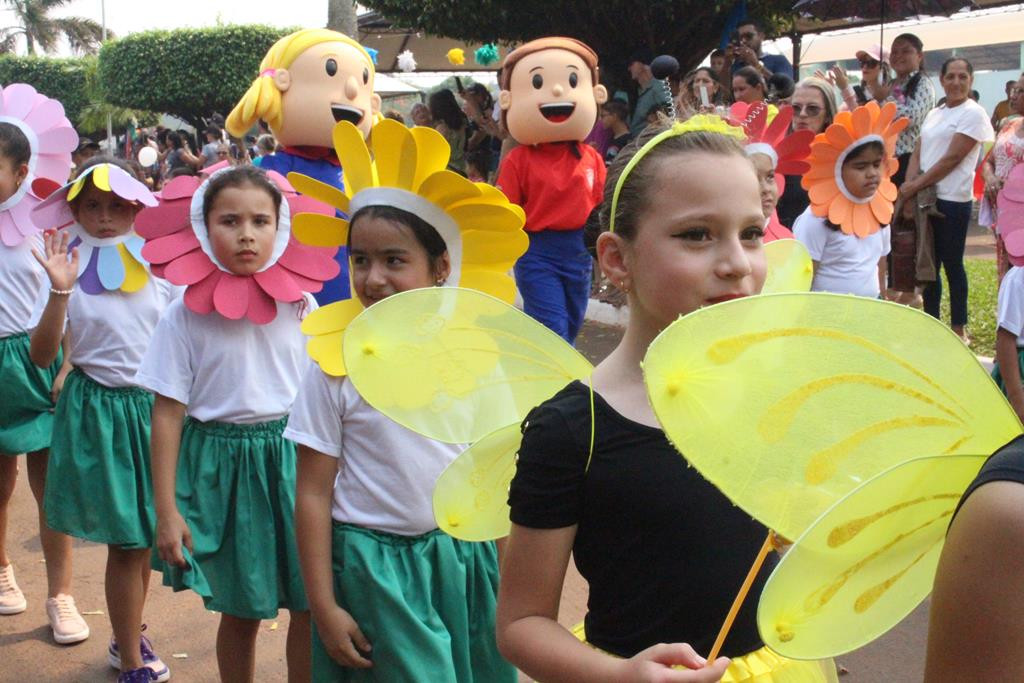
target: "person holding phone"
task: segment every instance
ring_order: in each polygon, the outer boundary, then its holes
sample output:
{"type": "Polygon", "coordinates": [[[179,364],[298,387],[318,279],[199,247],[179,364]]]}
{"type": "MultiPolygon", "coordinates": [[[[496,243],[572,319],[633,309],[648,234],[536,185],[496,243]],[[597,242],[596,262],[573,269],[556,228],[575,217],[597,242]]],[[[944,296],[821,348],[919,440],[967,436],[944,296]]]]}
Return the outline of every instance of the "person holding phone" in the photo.
{"type": "Polygon", "coordinates": [[[774,74],[781,74],[792,78],[794,74],[792,65],[785,56],[774,54],[763,54],[762,45],[765,35],[762,22],[752,19],[746,19],[741,22],[733,36],[730,44],[725,51],[725,60],[721,82],[731,82],[731,78],[739,69],[748,66],[754,69],[766,80],[774,74]]]}
{"type": "Polygon", "coordinates": [[[723,105],[723,89],[713,68],[703,66],[690,71],[683,79],[677,103],[677,108],[681,113],[689,115],[697,113],[714,113],[717,106],[723,105]]]}

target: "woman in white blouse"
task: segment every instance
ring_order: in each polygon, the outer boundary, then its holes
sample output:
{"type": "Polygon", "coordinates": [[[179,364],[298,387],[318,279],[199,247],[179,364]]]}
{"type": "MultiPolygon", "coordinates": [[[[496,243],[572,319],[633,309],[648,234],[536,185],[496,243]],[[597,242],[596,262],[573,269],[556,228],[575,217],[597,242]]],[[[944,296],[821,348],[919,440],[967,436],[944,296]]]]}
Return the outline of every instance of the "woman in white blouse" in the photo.
{"type": "MultiPolygon", "coordinates": [[[[963,259],[967,229],[970,220],[973,197],[973,183],[979,144],[993,140],[994,134],[986,111],[969,97],[973,82],[973,67],[967,59],[956,57],[946,60],[941,69],[941,84],[945,92],[945,103],[930,112],[922,125],[922,131],[909,165],[906,182],[901,186],[900,195],[908,199],[927,187],[936,186],[938,200],[936,209],[944,216],[932,218],[935,246],[936,264],[944,270],[950,286],[951,327],[966,343],[967,303],[968,285],[963,259]]],[[[923,291],[925,311],[938,318],[941,295],[941,277],[923,291]]]]}

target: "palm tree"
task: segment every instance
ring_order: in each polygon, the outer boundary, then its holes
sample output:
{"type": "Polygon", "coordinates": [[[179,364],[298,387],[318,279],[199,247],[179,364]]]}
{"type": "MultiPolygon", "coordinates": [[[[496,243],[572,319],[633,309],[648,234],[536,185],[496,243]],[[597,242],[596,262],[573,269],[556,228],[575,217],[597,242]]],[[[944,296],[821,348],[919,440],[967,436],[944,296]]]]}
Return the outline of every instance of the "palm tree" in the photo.
{"type": "MultiPolygon", "coordinates": [[[[28,54],[35,55],[37,46],[44,54],[56,51],[58,39],[62,36],[66,39],[72,52],[80,54],[93,54],[97,52],[102,38],[102,28],[96,21],[82,17],[52,17],[48,16],[51,11],[68,4],[72,0],[2,0],[2,4],[15,15],[15,25],[0,29],[0,52],[14,54],[19,38],[24,38],[28,54]]],[[[108,38],[113,36],[108,29],[108,38]]]]}

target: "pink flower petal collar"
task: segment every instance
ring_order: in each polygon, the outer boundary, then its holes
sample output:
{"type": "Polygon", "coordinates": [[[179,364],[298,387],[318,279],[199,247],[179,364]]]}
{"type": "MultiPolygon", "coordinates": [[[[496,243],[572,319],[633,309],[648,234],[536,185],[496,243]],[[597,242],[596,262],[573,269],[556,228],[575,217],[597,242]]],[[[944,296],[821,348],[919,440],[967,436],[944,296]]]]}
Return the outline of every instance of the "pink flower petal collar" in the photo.
{"type": "Polygon", "coordinates": [[[0,243],[11,248],[21,244],[26,237],[39,231],[31,218],[30,212],[42,199],[33,189],[33,180],[45,178],[59,185],[66,180],[71,167],[71,153],[78,145],[78,135],[64,114],[64,109],[60,102],[40,94],[31,85],[15,83],[0,90],[0,121],[17,127],[29,142],[30,152],[27,176],[12,196],[0,203],[0,243]]]}
{"type": "Polygon", "coordinates": [[[153,274],[185,287],[184,304],[194,312],[204,316],[214,312],[231,320],[246,319],[255,324],[266,324],[276,319],[278,302],[289,303],[301,301],[305,293],[317,292],[340,272],[340,266],[334,259],[337,248],[310,247],[299,243],[291,236],[290,225],[295,215],[300,212],[334,216],[334,209],[309,197],[299,195],[283,176],[272,171],[267,174],[283,193],[275,251],[266,267],[252,275],[239,276],[229,271],[213,257],[202,215],[202,198],[207,180],[190,176],[179,176],[165,185],[159,196],[159,206],[141,211],[136,220],[136,230],[146,241],[141,253],[151,265],[153,274]]]}
{"type": "MultiPolygon", "coordinates": [[[[209,240],[208,231],[203,210],[205,192],[211,180],[224,173],[229,171],[232,167],[226,167],[217,170],[208,176],[197,188],[191,198],[190,211],[190,221],[193,232],[203,252],[217,268],[226,273],[232,272],[220,262],[214,253],[209,240]]],[[[277,231],[274,246],[269,260],[259,271],[266,271],[275,265],[287,248],[291,237],[291,216],[287,199],[283,197],[278,213],[278,220],[277,231]]]]}

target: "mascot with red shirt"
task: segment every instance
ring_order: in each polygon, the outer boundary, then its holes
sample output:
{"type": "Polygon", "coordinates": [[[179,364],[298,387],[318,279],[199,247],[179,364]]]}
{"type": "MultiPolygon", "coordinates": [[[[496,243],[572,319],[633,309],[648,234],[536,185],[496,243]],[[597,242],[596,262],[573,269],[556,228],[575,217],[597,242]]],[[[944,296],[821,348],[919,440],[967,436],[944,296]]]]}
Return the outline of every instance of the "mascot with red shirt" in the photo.
{"type": "Polygon", "coordinates": [[[589,297],[592,261],[584,246],[583,226],[593,209],[601,203],[606,175],[604,162],[596,150],[582,142],[594,127],[600,105],[607,101],[607,91],[598,82],[597,56],[590,47],[570,37],[545,37],[524,44],[507,55],[503,65],[499,102],[508,131],[519,144],[502,162],[497,183],[510,201],[524,207],[530,244],[527,252],[515,265],[516,282],[524,300],[524,311],[572,343],[580,330],[589,297]]]}

